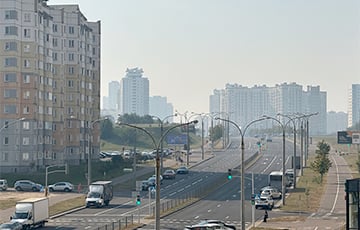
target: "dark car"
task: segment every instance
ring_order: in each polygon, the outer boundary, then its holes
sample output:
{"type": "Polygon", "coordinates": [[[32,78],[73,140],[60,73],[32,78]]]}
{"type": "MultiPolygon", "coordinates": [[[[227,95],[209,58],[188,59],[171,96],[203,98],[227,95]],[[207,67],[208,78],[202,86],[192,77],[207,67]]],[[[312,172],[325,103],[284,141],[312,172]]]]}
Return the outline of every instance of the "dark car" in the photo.
{"type": "Polygon", "coordinates": [[[179,167],[176,171],[177,174],[188,174],[189,172],[188,168],[186,166],[183,166],[179,167]]]}
{"type": "Polygon", "coordinates": [[[169,170],[165,170],[165,172],[163,174],[163,178],[166,179],[175,179],[176,175],[176,172],[174,170],[168,169],[169,170]]]}
{"type": "Polygon", "coordinates": [[[8,222],[1,224],[0,227],[1,230],[22,230],[23,228],[22,224],[18,222],[8,222]]]}
{"type": "Polygon", "coordinates": [[[20,191],[42,191],[40,190],[44,187],[43,186],[32,181],[28,180],[19,180],[15,182],[14,185],[15,190],[20,191]]]}
{"type": "Polygon", "coordinates": [[[144,180],[143,182],[142,180],[141,186],[141,190],[145,191],[149,191],[148,190],[150,186],[149,181],[148,180],[144,180]]]}

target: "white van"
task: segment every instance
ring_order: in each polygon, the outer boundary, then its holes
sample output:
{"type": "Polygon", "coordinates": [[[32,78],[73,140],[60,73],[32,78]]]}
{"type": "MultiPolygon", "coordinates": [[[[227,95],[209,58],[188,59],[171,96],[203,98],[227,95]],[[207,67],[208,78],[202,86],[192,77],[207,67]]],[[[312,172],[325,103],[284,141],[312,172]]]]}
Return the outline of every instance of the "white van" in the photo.
{"type": "Polygon", "coordinates": [[[7,181],[6,179],[0,179],[0,189],[3,191],[7,190],[8,186],[7,181]]]}

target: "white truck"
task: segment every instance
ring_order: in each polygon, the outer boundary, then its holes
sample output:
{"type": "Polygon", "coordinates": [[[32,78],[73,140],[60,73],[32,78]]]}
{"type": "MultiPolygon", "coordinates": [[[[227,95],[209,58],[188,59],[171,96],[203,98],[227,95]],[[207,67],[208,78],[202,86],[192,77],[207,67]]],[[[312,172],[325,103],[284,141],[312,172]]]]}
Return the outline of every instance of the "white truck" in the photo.
{"type": "Polygon", "coordinates": [[[113,190],[112,181],[97,181],[92,183],[89,187],[89,191],[87,195],[85,203],[86,207],[94,206],[97,207],[101,207],[105,205],[109,205],[109,202],[112,200],[113,196],[113,190]]]}
{"type": "Polygon", "coordinates": [[[49,199],[46,197],[43,197],[39,198],[30,198],[22,200],[17,202],[15,208],[15,212],[10,218],[12,222],[18,222],[22,224],[24,230],[25,229],[29,229],[33,227],[40,227],[44,226],[47,221],[49,217],[49,199]]]}

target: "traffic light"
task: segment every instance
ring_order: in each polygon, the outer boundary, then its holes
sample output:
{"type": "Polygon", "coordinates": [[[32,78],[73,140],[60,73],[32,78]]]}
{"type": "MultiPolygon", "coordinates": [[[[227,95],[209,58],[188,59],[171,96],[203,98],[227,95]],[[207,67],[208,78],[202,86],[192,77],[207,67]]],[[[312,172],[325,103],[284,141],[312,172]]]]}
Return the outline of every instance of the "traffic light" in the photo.
{"type": "Polygon", "coordinates": [[[136,205],[138,205],[138,207],[141,203],[140,193],[139,195],[138,193],[136,200],[136,205]]]}
{"type": "Polygon", "coordinates": [[[231,180],[232,178],[232,170],[230,169],[228,169],[228,177],[227,175],[228,180],[231,180]]]}

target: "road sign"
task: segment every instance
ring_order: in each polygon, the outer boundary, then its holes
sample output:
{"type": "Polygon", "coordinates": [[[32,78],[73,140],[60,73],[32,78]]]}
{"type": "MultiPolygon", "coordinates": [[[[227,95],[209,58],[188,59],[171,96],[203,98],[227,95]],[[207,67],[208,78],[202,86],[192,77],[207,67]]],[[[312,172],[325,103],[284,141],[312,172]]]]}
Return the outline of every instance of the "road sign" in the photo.
{"type": "Polygon", "coordinates": [[[352,144],[360,144],[360,132],[358,133],[352,133],[352,144]]]}
{"type": "Polygon", "coordinates": [[[338,131],[337,136],[338,142],[337,140],[338,144],[352,144],[352,132],[350,131],[338,131]]]}
{"type": "Polygon", "coordinates": [[[166,140],[167,144],[173,145],[186,144],[187,144],[187,135],[185,134],[175,135],[171,135],[171,134],[167,136],[166,140]]]}

